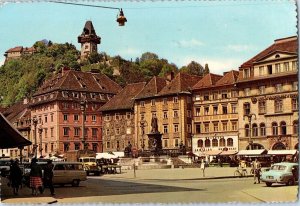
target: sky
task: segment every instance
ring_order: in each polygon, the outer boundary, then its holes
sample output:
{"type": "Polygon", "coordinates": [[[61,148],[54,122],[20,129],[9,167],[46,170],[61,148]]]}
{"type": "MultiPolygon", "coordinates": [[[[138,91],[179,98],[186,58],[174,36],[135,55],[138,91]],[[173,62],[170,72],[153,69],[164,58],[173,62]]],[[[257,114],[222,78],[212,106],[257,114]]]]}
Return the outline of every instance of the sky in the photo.
{"type": "Polygon", "coordinates": [[[192,61],[196,61],[203,65],[208,64],[211,72],[219,74],[232,69],[238,69],[240,65],[273,43],[275,39],[297,35],[297,29],[296,6],[294,1],[283,0],[279,1],[194,1],[189,0],[181,1],[98,1],[70,1],[70,2],[122,8],[128,21],[124,27],[119,27],[116,21],[118,10],[68,5],[48,2],[28,3],[5,3],[0,6],[0,66],[4,61],[4,55],[5,51],[16,46],[30,47],[38,40],[46,39],[56,43],[63,43],[68,42],[74,44],[79,50],[81,45],[77,42],[77,38],[81,33],[86,21],[91,19],[97,34],[101,39],[101,43],[98,47],[98,52],[104,52],[112,56],[119,55],[128,60],[134,60],[145,52],[152,52],[157,54],[160,58],[164,58],[180,67],[186,65],[192,61]]]}

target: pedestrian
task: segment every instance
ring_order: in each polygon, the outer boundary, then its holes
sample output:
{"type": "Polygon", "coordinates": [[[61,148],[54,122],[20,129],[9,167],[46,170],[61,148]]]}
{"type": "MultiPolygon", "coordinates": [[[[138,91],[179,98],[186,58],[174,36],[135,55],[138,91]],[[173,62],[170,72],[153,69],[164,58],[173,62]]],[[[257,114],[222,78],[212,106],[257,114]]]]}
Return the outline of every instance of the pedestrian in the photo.
{"type": "Polygon", "coordinates": [[[52,196],[56,194],[54,193],[53,180],[53,169],[54,165],[52,164],[52,160],[48,160],[47,163],[46,167],[44,169],[44,186],[48,186],[50,190],[52,196]]]}
{"type": "Polygon", "coordinates": [[[204,159],[202,159],[201,162],[200,169],[201,167],[203,177],[205,177],[205,167],[206,167],[204,159]]]}
{"type": "Polygon", "coordinates": [[[11,187],[12,185],[14,195],[18,195],[19,188],[22,183],[22,172],[19,166],[19,164],[18,160],[15,160],[12,164],[10,168],[10,177],[11,187]]]}
{"type": "Polygon", "coordinates": [[[261,165],[259,161],[257,159],[256,157],[254,162],[253,160],[252,167],[254,174],[254,184],[260,183],[260,179],[261,165]]]}
{"type": "Polygon", "coordinates": [[[31,167],[30,174],[30,186],[32,189],[32,195],[37,195],[38,191],[39,190],[42,195],[43,191],[42,176],[42,171],[41,167],[37,164],[37,159],[35,158],[33,158],[31,162],[30,169],[31,167]]]}

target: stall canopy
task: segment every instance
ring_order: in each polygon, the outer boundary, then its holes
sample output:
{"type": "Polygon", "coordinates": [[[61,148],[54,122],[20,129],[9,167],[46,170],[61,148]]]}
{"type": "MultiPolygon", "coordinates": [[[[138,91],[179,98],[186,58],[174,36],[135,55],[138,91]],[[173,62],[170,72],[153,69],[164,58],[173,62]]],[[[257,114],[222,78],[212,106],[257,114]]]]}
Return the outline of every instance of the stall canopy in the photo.
{"type": "Polygon", "coordinates": [[[222,151],[220,150],[213,150],[209,151],[205,151],[205,153],[204,151],[205,155],[213,156],[216,156],[220,154],[222,151]]]}
{"type": "Polygon", "coordinates": [[[267,154],[267,150],[265,149],[261,149],[257,150],[240,150],[237,155],[246,156],[257,156],[267,154]]]}
{"type": "Polygon", "coordinates": [[[297,154],[297,150],[269,150],[268,153],[268,155],[295,155],[297,154]]]}
{"type": "Polygon", "coordinates": [[[223,151],[219,154],[223,156],[229,155],[233,155],[237,154],[237,151],[233,151],[227,150],[228,151],[223,151]]]}
{"type": "Polygon", "coordinates": [[[0,149],[14,148],[19,147],[27,146],[32,144],[30,141],[23,137],[21,133],[11,125],[7,119],[0,113],[0,149]]]}

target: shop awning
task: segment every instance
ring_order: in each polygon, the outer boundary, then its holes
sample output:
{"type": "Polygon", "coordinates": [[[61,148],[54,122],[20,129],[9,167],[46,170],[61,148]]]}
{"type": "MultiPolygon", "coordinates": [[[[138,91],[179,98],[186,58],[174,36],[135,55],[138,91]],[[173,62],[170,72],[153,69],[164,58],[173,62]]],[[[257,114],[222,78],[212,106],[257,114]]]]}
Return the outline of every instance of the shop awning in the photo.
{"type": "Polygon", "coordinates": [[[238,153],[237,151],[229,150],[225,151],[223,151],[219,154],[223,156],[230,155],[234,155],[238,153]]]}
{"type": "Polygon", "coordinates": [[[96,153],[96,159],[102,159],[100,158],[109,159],[114,159],[119,157],[117,156],[112,153],[96,153]]]}
{"type": "Polygon", "coordinates": [[[216,156],[220,154],[222,151],[220,150],[213,150],[209,151],[205,151],[205,153],[204,151],[205,155],[213,156],[216,156]]]}
{"type": "Polygon", "coordinates": [[[260,155],[267,154],[267,150],[265,149],[261,149],[257,150],[240,150],[237,154],[237,155],[248,156],[256,156],[260,155]]]}
{"type": "Polygon", "coordinates": [[[23,137],[23,136],[18,130],[14,128],[6,118],[0,113],[0,149],[14,148],[19,147],[27,146],[32,144],[31,141],[30,141],[23,137]]]}
{"type": "Polygon", "coordinates": [[[297,150],[269,150],[268,153],[270,155],[295,155],[297,152],[297,150]]]}

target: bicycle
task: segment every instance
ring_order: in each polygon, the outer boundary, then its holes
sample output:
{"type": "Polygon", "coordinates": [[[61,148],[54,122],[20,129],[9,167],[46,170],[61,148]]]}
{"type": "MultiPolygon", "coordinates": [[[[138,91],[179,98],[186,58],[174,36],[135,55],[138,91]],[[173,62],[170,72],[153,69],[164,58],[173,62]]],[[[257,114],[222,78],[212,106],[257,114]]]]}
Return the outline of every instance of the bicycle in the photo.
{"type": "Polygon", "coordinates": [[[247,174],[247,169],[243,168],[237,168],[234,172],[234,176],[245,177],[247,174]]]}

